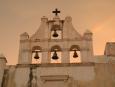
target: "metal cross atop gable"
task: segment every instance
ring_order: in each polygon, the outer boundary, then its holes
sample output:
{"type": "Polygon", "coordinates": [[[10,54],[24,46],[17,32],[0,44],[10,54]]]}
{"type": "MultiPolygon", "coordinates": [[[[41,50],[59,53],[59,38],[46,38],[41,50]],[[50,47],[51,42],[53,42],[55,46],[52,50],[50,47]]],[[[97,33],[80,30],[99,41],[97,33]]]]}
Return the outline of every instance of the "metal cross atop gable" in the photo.
{"type": "Polygon", "coordinates": [[[58,11],[57,7],[54,12],[53,10],[52,13],[56,13],[55,14],[57,17],[58,13],[60,13],[60,11],[58,11]]]}

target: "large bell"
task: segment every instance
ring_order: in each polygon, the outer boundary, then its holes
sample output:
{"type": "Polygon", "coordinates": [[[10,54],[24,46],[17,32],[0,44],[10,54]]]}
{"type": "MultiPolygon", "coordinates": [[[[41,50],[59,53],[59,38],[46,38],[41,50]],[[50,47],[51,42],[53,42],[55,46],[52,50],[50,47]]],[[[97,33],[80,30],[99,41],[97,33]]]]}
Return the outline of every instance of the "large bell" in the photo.
{"type": "Polygon", "coordinates": [[[36,50],[34,58],[37,59],[39,59],[39,56],[37,51],[36,50]]]}
{"type": "Polygon", "coordinates": [[[78,56],[77,52],[76,51],[75,49],[74,51],[73,58],[77,58],[78,56]]]}
{"type": "Polygon", "coordinates": [[[58,37],[58,32],[57,34],[56,30],[54,30],[53,37],[58,37]]]}
{"type": "Polygon", "coordinates": [[[54,51],[54,53],[52,57],[52,59],[58,59],[58,57],[56,51],[54,51]]]}

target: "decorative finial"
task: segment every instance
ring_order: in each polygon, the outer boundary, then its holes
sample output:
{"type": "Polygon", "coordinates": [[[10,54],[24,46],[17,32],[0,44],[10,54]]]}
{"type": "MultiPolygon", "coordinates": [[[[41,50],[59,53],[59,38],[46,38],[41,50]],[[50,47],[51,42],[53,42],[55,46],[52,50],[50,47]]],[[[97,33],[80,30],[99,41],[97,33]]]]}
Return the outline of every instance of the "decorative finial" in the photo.
{"type": "Polygon", "coordinates": [[[55,11],[53,11],[51,12],[55,14],[55,16],[59,15],[57,14],[61,12],[56,8],[55,11]]]}

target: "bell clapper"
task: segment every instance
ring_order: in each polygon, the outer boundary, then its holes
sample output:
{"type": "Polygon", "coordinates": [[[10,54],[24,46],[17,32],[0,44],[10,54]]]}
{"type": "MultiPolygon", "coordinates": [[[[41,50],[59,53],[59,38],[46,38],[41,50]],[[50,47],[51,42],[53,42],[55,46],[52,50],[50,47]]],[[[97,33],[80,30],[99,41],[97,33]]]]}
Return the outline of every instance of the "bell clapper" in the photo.
{"type": "Polygon", "coordinates": [[[58,32],[57,34],[56,30],[54,30],[53,37],[58,37],[58,32]]]}
{"type": "Polygon", "coordinates": [[[53,53],[52,59],[58,59],[57,53],[55,49],[54,51],[54,55],[53,53]]]}
{"type": "Polygon", "coordinates": [[[78,57],[77,50],[74,50],[73,58],[77,58],[78,57]]]}
{"type": "Polygon", "coordinates": [[[35,56],[34,57],[36,60],[40,58],[39,57],[38,51],[35,51],[35,56]]]}

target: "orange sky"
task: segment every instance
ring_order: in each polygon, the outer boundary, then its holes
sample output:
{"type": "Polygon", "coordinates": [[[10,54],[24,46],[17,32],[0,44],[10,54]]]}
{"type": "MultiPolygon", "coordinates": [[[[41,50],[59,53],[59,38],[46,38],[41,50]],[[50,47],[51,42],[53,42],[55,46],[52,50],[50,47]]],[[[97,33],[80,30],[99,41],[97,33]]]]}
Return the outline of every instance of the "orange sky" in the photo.
{"type": "Polygon", "coordinates": [[[73,24],[77,31],[81,33],[82,34],[86,29],[90,29],[93,33],[94,47],[94,51],[95,55],[98,55],[103,54],[104,50],[105,44],[107,41],[115,41],[115,0],[0,0],[0,43],[0,53],[2,53],[7,57],[8,63],[9,64],[16,64],[17,62],[18,57],[19,41],[19,35],[24,32],[26,31],[31,35],[37,30],[40,24],[40,21],[42,16],[47,16],[50,20],[55,15],[51,13],[55,8],[59,8],[61,11],[60,18],[64,19],[67,16],[71,16],[73,19],[73,24]]]}

